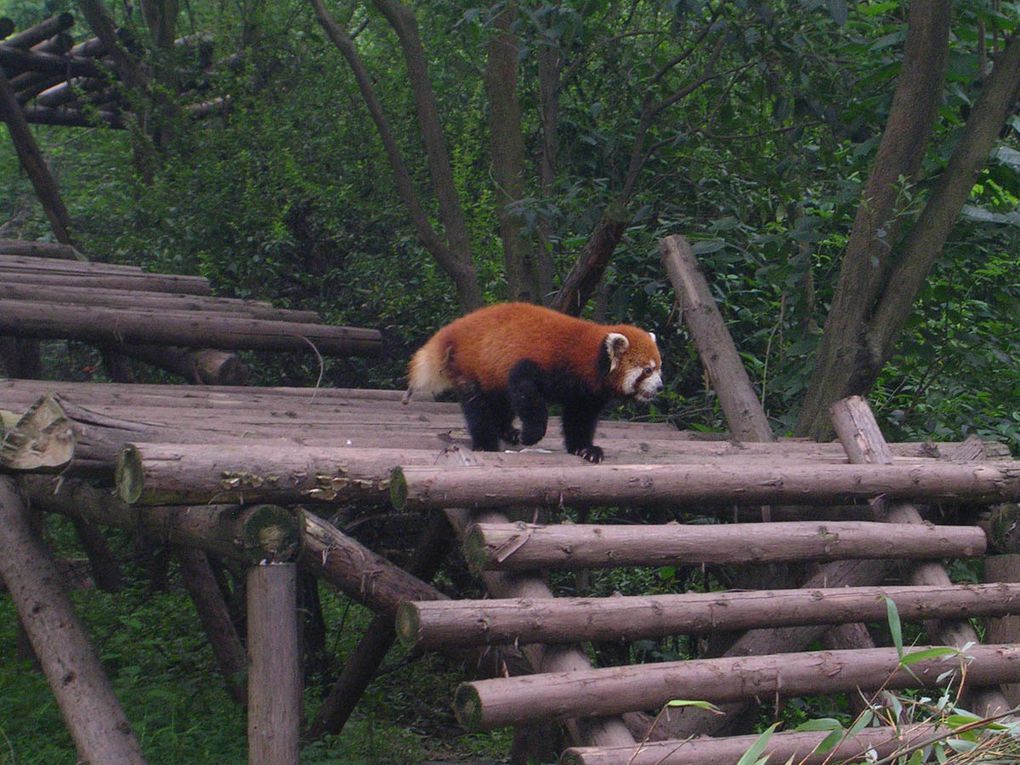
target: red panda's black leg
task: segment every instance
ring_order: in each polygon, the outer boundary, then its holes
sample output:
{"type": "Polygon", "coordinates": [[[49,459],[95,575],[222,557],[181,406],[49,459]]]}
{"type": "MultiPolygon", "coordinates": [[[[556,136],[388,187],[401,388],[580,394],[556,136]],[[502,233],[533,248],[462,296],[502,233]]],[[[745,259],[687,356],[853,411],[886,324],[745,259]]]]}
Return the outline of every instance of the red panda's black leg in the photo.
{"type": "Polygon", "coordinates": [[[511,409],[521,420],[520,442],[525,445],[533,445],[545,436],[548,420],[548,409],[542,389],[542,371],[533,361],[525,360],[515,365],[509,373],[508,388],[511,409]]]}
{"type": "Polygon", "coordinates": [[[472,441],[472,448],[477,451],[499,451],[499,439],[509,407],[506,403],[502,405],[491,396],[476,389],[461,393],[460,400],[461,406],[472,441]]]}
{"type": "Polygon", "coordinates": [[[604,454],[601,448],[592,444],[596,427],[603,403],[595,399],[581,398],[564,404],[562,419],[564,437],[566,450],[570,453],[575,454],[590,462],[597,463],[602,461],[604,454]]]}

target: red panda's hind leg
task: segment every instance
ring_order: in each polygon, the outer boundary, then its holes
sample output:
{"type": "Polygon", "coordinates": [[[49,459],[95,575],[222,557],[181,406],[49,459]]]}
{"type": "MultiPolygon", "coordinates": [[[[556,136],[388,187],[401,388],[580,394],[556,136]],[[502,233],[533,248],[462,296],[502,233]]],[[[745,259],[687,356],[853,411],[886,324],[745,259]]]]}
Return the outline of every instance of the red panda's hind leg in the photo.
{"type": "Polygon", "coordinates": [[[533,361],[525,360],[514,365],[509,375],[509,397],[511,409],[521,420],[520,443],[527,446],[535,444],[545,436],[548,422],[548,408],[542,389],[542,371],[533,361]]]}
{"type": "Polygon", "coordinates": [[[472,441],[472,448],[477,451],[499,451],[499,437],[516,444],[517,431],[512,426],[513,413],[506,395],[486,393],[475,385],[469,390],[461,393],[460,400],[461,406],[472,441]]]}

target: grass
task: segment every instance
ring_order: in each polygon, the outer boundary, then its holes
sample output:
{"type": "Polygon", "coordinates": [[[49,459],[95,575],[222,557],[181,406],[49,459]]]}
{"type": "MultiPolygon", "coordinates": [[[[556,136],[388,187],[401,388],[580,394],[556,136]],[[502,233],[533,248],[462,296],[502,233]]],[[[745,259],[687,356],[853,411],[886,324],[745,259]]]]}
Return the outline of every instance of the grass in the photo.
{"type": "MultiPolygon", "coordinates": [[[[168,589],[154,592],[142,576],[128,567],[129,586],[115,595],[88,589],[71,595],[150,765],[226,765],[247,763],[245,712],[225,693],[202,628],[173,568],[168,589]]],[[[450,705],[456,683],[465,678],[465,671],[431,655],[410,662],[395,648],[341,735],[306,745],[301,753],[304,765],[383,765],[441,759],[455,761],[476,757],[502,758],[509,749],[508,733],[469,737],[455,724],[450,705]]],[[[17,618],[9,596],[0,599],[0,736],[0,765],[56,765],[77,762],[74,747],[43,674],[15,653],[17,618]]],[[[326,621],[330,628],[330,651],[338,668],[371,619],[371,613],[337,593],[321,588],[326,621]]],[[[321,683],[308,688],[305,700],[306,715],[313,715],[321,699],[321,683]]],[[[57,546],[67,537],[66,530],[56,528],[57,546]]],[[[117,553],[131,555],[126,537],[117,553]]]]}

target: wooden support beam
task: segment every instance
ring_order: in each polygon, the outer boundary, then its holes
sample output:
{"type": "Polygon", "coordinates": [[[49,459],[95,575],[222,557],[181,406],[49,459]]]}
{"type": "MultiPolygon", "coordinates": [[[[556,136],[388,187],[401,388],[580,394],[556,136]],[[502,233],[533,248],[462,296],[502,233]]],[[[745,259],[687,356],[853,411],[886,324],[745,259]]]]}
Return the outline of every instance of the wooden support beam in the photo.
{"type": "Polygon", "coordinates": [[[117,700],[84,628],[74,611],[69,599],[59,585],[60,577],[47,550],[33,533],[27,517],[28,511],[13,478],[0,475],[0,550],[0,576],[10,591],[20,618],[56,699],[81,761],[95,763],[117,763],[142,765],[145,761],[130,725],[117,700]]]}
{"type": "Polygon", "coordinates": [[[54,36],[71,28],[75,22],[73,14],[65,12],[50,17],[16,34],[10,36],[3,40],[3,45],[26,50],[54,36]]]}
{"type": "Polygon", "coordinates": [[[0,238],[0,254],[35,258],[84,261],[85,257],[77,250],[68,244],[0,238]]]}
{"type": "Polygon", "coordinates": [[[635,506],[745,504],[851,504],[882,495],[891,500],[1002,502],[1020,498],[1020,463],[997,462],[977,465],[923,464],[906,466],[876,465],[778,465],[774,467],[725,465],[579,465],[575,467],[508,468],[496,474],[471,468],[439,468],[411,467],[395,469],[391,482],[391,500],[397,509],[440,509],[444,507],[487,508],[518,505],[549,507],[618,504],[635,506]]]}
{"type": "Polygon", "coordinates": [[[250,765],[299,765],[302,687],[299,646],[296,589],[297,569],[294,563],[272,563],[250,567],[246,581],[248,654],[248,748],[250,765]]]}
{"type": "MultiPolygon", "coordinates": [[[[815,752],[829,733],[779,732],[771,737],[762,754],[771,763],[795,763],[799,765],[831,765],[844,762],[865,762],[872,751],[880,759],[896,760],[898,755],[904,755],[951,735],[950,729],[925,724],[911,724],[894,729],[890,727],[867,728],[852,736],[847,736],[832,750],[815,752]]],[[[707,737],[678,740],[649,741],[634,747],[605,748],[585,747],[570,748],[562,753],[558,765],[733,765],[758,741],[759,735],[744,735],[712,739],[707,737]]]]}
{"type": "Polygon", "coordinates": [[[11,73],[30,72],[44,72],[61,73],[65,76],[104,78],[106,72],[91,59],[70,55],[58,55],[21,49],[0,42],[0,65],[11,73]]]}
{"type": "MultiPolygon", "coordinates": [[[[985,581],[991,583],[1001,583],[997,586],[1012,586],[1020,581],[1020,553],[985,557],[985,581]]],[[[1020,643],[1020,614],[986,619],[985,639],[991,643],[1020,643]]],[[[1011,706],[1020,705],[1020,684],[1004,684],[1001,689],[1004,696],[1011,706]]],[[[933,615],[933,618],[947,618],[933,615]]]]}
{"type": "MultiPolygon", "coordinates": [[[[16,97],[14,90],[5,74],[0,69],[0,119],[6,123],[16,152],[22,167],[28,176],[39,200],[58,240],[65,244],[73,244],[70,232],[71,227],[70,216],[62,200],[57,184],[45,162],[16,97]]],[[[10,48],[13,52],[19,49],[10,48]]],[[[4,63],[0,57],[0,64],[4,63]]]]}
{"type": "MultiPolygon", "coordinates": [[[[454,645],[473,646],[506,643],[514,644],[631,641],[685,634],[705,634],[758,628],[833,624],[886,620],[886,597],[893,601],[903,622],[939,618],[959,618],[1020,613],[1020,584],[991,583],[937,587],[899,586],[844,587],[698,593],[602,598],[499,599],[408,602],[398,606],[396,621],[398,635],[408,647],[419,649],[454,645]]],[[[992,642],[1020,642],[1000,639],[992,642]]]]}
{"type": "Polygon", "coordinates": [[[37,271],[4,271],[2,277],[5,284],[28,284],[60,286],[81,288],[93,286],[102,288],[201,295],[212,295],[207,279],[195,276],[142,273],[67,273],[55,272],[41,273],[37,271]]]}
{"type": "MultiPolygon", "coordinates": [[[[461,684],[457,691],[454,706],[458,720],[469,730],[482,730],[536,720],[562,719],[583,715],[608,715],[631,711],[661,708],[672,699],[692,697],[712,702],[839,693],[861,690],[943,687],[949,682],[959,684],[964,665],[967,687],[1020,681],[1020,646],[1010,645],[974,645],[958,657],[921,660],[902,667],[896,648],[883,648],[689,660],[485,680],[461,684]]],[[[907,655],[929,648],[919,647],[905,651],[907,655]]]]}
{"type": "Polygon", "coordinates": [[[733,437],[743,441],[774,441],[773,433],[709,287],[691,247],[684,237],[674,234],[660,241],[661,259],[676,294],[676,301],[682,310],[685,323],[691,328],[691,335],[709,379],[716,393],[733,437]]]}
{"type": "MultiPolygon", "coordinates": [[[[852,463],[873,466],[889,466],[892,462],[893,456],[869,407],[864,399],[857,395],[835,402],[829,409],[834,428],[852,463]]],[[[979,637],[973,627],[966,621],[947,621],[930,623],[928,631],[932,638],[948,645],[962,647],[978,641],[979,637]]],[[[910,583],[917,585],[941,586],[952,583],[942,563],[927,562],[912,567],[909,578],[910,583]]],[[[972,702],[973,711],[985,715],[1001,714],[1012,707],[997,689],[981,690],[972,702]]],[[[920,525],[925,522],[915,507],[908,503],[900,503],[889,509],[889,517],[902,524],[920,525]]],[[[962,465],[964,469],[978,470],[980,468],[962,465]]]]}
{"type": "Polygon", "coordinates": [[[118,347],[133,344],[161,344],[197,347],[310,352],[314,349],[325,355],[374,355],[382,350],[382,337],[379,330],[316,324],[308,324],[246,318],[226,318],[214,315],[164,311],[152,312],[94,307],[48,304],[38,302],[0,299],[0,333],[42,338],[75,339],[118,347]]]}
{"type": "Polygon", "coordinates": [[[891,535],[887,524],[875,522],[801,522],[775,523],[616,525],[565,524],[541,525],[523,523],[501,524],[473,524],[467,531],[464,547],[466,560],[476,569],[514,570],[604,568],[636,565],[648,566],[765,563],[868,558],[919,559],[980,556],[986,551],[985,533],[977,527],[920,525],[904,528],[891,535]]]}

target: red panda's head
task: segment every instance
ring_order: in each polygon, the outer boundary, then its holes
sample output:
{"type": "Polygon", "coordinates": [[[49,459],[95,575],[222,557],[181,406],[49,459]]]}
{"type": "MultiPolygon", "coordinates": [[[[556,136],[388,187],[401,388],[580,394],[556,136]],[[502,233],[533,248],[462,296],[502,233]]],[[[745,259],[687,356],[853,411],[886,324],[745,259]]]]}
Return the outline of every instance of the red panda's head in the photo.
{"type": "Polygon", "coordinates": [[[661,359],[654,335],[629,325],[614,326],[603,340],[601,358],[607,386],[617,396],[632,398],[648,402],[663,389],[661,370],[661,359]]]}

